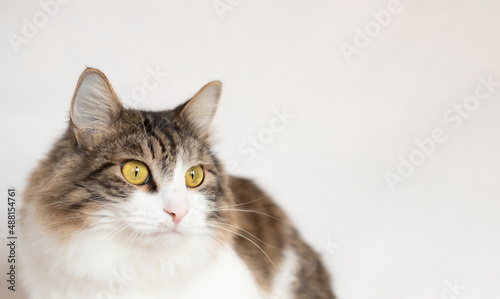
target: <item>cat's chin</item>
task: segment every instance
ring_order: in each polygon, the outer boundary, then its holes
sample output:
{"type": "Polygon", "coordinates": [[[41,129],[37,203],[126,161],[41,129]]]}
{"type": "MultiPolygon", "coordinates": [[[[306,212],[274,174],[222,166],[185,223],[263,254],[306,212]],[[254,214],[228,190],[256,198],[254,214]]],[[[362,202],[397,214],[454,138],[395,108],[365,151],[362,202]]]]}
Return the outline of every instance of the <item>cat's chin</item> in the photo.
{"type": "Polygon", "coordinates": [[[167,230],[165,231],[161,231],[150,234],[148,237],[158,240],[163,240],[167,242],[176,242],[180,241],[187,236],[184,234],[176,230],[167,230]]]}
{"type": "Polygon", "coordinates": [[[142,234],[140,238],[142,242],[146,245],[160,245],[167,247],[174,246],[180,244],[189,237],[185,233],[175,229],[169,229],[167,230],[163,230],[142,234]]]}

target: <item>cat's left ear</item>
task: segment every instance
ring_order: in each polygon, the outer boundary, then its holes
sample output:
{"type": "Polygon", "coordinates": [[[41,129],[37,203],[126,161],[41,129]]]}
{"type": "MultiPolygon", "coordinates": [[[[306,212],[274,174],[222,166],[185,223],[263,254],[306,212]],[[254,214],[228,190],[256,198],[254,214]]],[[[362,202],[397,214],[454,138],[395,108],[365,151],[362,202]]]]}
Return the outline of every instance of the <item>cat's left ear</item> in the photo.
{"type": "Polygon", "coordinates": [[[197,127],[201,129],[207,129],[209,126],[215,114],[221,94],[222,88],[222,83],[219,81],[212,81],[199,90],[184,106],[180,113],[181,117],[197,127]]]}
{"type": "Polygon", "coordinates": [[[106,76],[99,70],[92,68],[87,68],[81,75],[76,88],[71,105],[70,116],[70,124],[71,130],[80,148],[89,149],[98,144],[101,139],[110,129],[116,120],[117,121],[123,109],[106,76]]]}

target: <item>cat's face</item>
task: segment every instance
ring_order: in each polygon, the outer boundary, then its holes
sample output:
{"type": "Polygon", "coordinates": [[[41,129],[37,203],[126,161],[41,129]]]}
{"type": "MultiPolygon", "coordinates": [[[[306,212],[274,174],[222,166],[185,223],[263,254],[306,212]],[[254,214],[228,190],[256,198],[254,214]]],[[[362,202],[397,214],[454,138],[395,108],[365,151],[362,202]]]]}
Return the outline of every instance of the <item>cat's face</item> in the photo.
{"type": "Polygon", "coordinates": [[[93,173],[81,183],[88,190],[94,190],[97,196],[106,200],[93,213],[95,221],[94,228],[117,232],[123,228],[122,236],[140,238],[142,243],[147,242],[154,244],[164,241],[164,245],[173,245],[187,237],[203,235],[210,232],[208,223],[221,221],[217,208],[230,205],[224,193],[224,175],[217,160],[211,152],[207,140],[197,135],[196,128],[193,132],[181,123],[176,126],[170,119],[171,115],[159,113],[148,113],[133,111],[125,111],[123,116],[124,122],[119,125],[119,132],[113,133],[113,140],[103,142],[107,145],[89,151],[85,160],[88,165],[95,165],[93,173]]]}
{"type": "Polygon", "coordinates": [[[219,209],[233,204],[231,196],[228,192],[226,176],[217,159],[211,151],[208,135],[208,127],[216,108],[220,93],[220,82],[214,82],[207,85],[187,103],[169,111],[159,112],[148,112],[123,109],[107,80],[100,71],[89,69],[82,74],[72,103],[70,126],[67,134],[58,144],[42,167],[48,169],[37,169],[38,176],[47,175],[51,177],[40,194],[40,215],[45,223],[54,230],[62,232],[70,237],[82,231],[99,231],[130,245],[134,243],[168,247],[193,238],[206,238],[208,243],[225,238],[220,230],[214,229],[214,225],[231,222],[231,215],[219,209]]]}

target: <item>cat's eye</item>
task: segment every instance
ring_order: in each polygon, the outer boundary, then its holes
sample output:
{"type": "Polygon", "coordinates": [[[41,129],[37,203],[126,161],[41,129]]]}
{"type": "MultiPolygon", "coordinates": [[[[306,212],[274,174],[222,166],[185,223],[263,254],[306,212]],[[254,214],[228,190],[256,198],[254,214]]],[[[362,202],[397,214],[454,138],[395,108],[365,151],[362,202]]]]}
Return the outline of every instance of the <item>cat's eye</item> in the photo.
{"type": "Polygon", "coordinates": [[[130,160],[123,164],[121,169],[122,173],[126,180],[135,185],[141,185],[147,182],[149,177],[149,170],[147,166],[142,162],[135,160],[130,160]]]}
{"type": "Polygon", "coordinates": [[[202,166],[196,166],[192,167],[186,172],[185,177],[186,185],[191,188],[193,188],[199,186],[203,182],[204,178],[204,170],[202,166]]]}

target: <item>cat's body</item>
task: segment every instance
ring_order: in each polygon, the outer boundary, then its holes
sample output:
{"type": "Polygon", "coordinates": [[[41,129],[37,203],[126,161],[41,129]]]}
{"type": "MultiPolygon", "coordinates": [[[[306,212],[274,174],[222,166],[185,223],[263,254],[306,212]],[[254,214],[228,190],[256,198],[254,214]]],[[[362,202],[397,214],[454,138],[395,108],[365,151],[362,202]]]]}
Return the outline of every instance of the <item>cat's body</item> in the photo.
{"type": "Polygon", "coordinates": [[[88,69],[82,74],[73,101],[68,130],[33,173],[24,196],[22,215],[23,279],[32,298],[117,298],[257,298],[333,298],[330,288],[330,278],[314,251],[304,243],[281,209],[250,181],[228,176],[210,148],[208,127],[220,95],[220,83],[216,82],[206,86],[188,102],[172,110],[161,112],[124,110],[104,75],[95,69],[88,69]]]}

